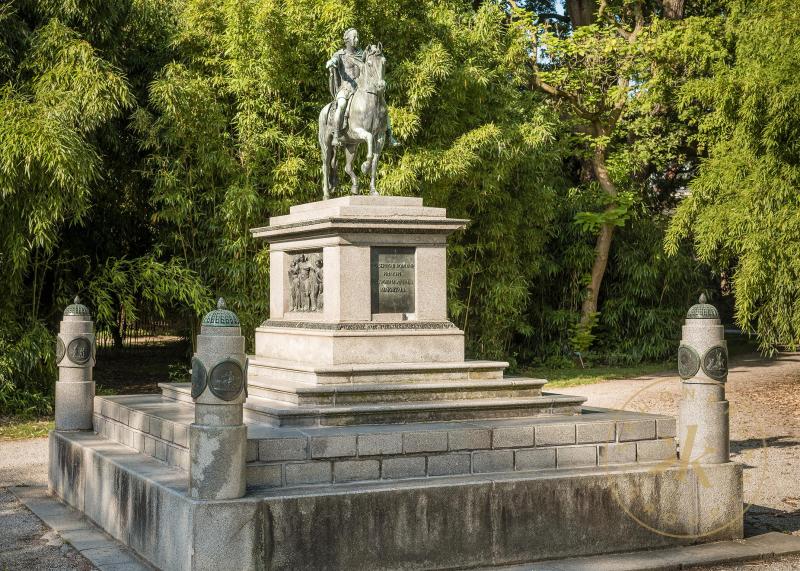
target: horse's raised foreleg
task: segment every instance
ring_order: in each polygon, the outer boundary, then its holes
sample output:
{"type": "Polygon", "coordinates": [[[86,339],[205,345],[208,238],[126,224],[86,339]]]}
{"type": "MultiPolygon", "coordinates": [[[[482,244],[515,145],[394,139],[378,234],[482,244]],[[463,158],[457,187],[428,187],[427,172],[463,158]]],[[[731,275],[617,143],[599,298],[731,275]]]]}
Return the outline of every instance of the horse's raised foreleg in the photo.
{"type": "Polygon", "coordinates": [[[362,163],[361,168],[362,173],[366,174],[370,172],[374,156],[374,137],[372,133],[363,129],[354,130],[358,136],[367,143],[367,155],[365,161],[362,163]]]}
{"type": "Polygon", "coordinates": [[[346,158],[345,171],[351,178],[351,193],[355,195],[358,194],[358,179],[353,167],[353,161],[357,148],[357,144],[345,145],[345,154],[346,158]]]}

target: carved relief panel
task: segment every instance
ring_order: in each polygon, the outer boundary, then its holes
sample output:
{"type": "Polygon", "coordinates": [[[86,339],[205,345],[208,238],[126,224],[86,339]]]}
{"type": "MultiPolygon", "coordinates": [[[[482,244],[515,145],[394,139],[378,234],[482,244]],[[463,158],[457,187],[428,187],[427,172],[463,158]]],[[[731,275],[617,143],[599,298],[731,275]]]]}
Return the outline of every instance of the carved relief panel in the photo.
{"type": "Polygon", "coordinates": [[[288,261],[288,282],[287,303],[289,312],[322,312],[324,307],[323,268],[323,255],[322,250],[294,253],[287,253],[288,261]]]}

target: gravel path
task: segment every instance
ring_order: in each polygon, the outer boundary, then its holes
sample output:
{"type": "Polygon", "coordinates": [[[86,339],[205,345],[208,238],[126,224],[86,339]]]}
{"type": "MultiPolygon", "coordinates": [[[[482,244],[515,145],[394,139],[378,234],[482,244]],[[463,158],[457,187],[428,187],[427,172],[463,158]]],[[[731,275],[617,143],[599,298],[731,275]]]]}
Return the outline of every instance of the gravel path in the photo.
{"type": "Polygon", "coordinates": [[[68,544],[64,543],[58,534],[50,529],[24,506],[5,488],[0,488],[0,570],[7,571],[69,570],[88,571],[94,569],[91,563],[68,544]]]}
{"type": "Polygon", "coordinates": [[[94,569],[93,565],[69,545],[64,543],[60,536],[48,527],[8,491],[7,487],[22,485],[47,485],[47,474],[48,440],[40,439],[13,441],[0,441],[0,571],[71,570],[88,571],[94,569]]]}
{"type": "MultiPolygon", "coordinates": [[[[755,355],[744,357],[733,362],[727,385],[727,396],[731,404],[731,446],[734,460],[745,464],[744,488],[745,501],[752,505],[745,515],[745,534],[755,535],[769,531],[778,531],[800,536],[800,353],[791,353],[774,360],[765,360],[755,355]]],[[[46,483],[47,439],[0,442],[0,570],[91,570],[91,564],[61,540],[4,488],[15,485],[41,485],[46,483]]],[[[676,415],[681,382],[676,375],[665,374],[556,389],[558,393],[588,396],[587,405],[676,415]]],[[[768,563],[758,562],[705,569],[711,571],[738,569],[750,571],[786,571],[800,569],[800,556],[768,563]]]]}

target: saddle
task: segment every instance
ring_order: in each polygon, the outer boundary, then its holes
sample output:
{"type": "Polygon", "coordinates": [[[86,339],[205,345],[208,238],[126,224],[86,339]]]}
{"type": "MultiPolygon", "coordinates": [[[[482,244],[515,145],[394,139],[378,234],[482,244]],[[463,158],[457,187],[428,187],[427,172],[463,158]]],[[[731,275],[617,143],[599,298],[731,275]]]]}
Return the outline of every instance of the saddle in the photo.
{"type": "MultiPolygon", "coordinates": [[[[350,110],[352,103],[353,97],[351,96],[347,101],[346,107],[343,115],[342,126],[342,131],[346,131],[349,126],[349,120],[350,110]]],[[[328,126],[333,127],[334,118],[336,109],[336,100],[334,99],[329,106],[326,121],[328,126]]]]}

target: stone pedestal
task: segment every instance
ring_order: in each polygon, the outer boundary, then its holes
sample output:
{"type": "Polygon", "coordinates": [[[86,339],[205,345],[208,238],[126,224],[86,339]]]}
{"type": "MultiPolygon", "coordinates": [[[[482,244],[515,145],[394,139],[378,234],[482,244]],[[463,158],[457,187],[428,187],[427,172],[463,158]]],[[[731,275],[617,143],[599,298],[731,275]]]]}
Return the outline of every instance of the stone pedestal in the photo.
{"type": "Polygon", "coordinates": [[[259,357],[317,365],[463,362],[463,334],[447,317],[446,290],[446,239],[449,234],[465,225],[467,221],[447,218],[444,209],[424,207],[420,198],[349,196],[331,200],[292,207],[289,215],[271,218],[269,227],[253,229],[253,235],[270,242],[270,317],[256,332],[256,353],[259,357]]]}
{"type": "Polygon", "coordinates": [[[238,318],[225,308],[224,301],[220,298],[217,309],[205,316],[200,334],[197,339],[197,351],[192,361],[192,397],[195,403],[195,421],[189,429],[190,474],[189,493],[192,498],[220,500],[238,498],[244,495],[246,487],[246,460],[247,432],[243,422],[242,405],[246,397],[246,361],[244,339],[241,334],[238,318]]]}
{"type": "Polygon", "coordinates": [[[682,463],[718,464],[729,462],[729,403],[725,398],[725,383],[727,379],[728,363],[727,347],[722,326],[717,311],[713,306],[706,303],[705,296],[701,296],[700,302],[689,310],[685,324],[682,329],[682,339],[679,351],[679,372],[682,379],[682,390],[678,418],[679,430],[678,435],[682,463]]]}
{"type": "Polygon", "coordinates": [[[310,426],[517,417],[545,414],[574,414],[580,411],[581,397],[544,397],[535,379],[504,380],[505,362],[465,361],[464,333],[447,318],[446,237],[467,224],[466,220],[448,218],[444,209],[424,206],[419,197],[350,196],[292,207],[288,215],[271,218],[269,226],[252,230],[253,236],[266,239],[270,246],[270,317],[257,330],[248,383],[251,394],[244,408],[249,418],[280,426],[310,426]]]}
{"type": "Polygon", "coordinates": [[[65,309],[57,339],[56,358],[59,371],[59,376],[55,389],[55,429],[59,431],[84,430],[91,430],[93,426],[93,406],[95,391],[95,384],[93,380],[93,369],[96,350],[94,328],[88,308],[76,297],[73,304],[65,309]]]}

